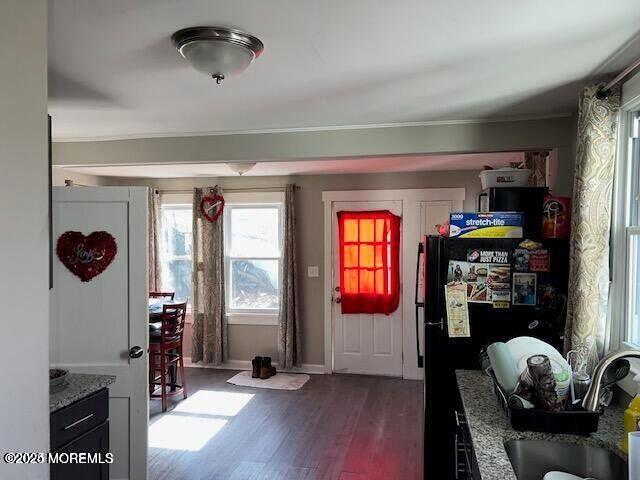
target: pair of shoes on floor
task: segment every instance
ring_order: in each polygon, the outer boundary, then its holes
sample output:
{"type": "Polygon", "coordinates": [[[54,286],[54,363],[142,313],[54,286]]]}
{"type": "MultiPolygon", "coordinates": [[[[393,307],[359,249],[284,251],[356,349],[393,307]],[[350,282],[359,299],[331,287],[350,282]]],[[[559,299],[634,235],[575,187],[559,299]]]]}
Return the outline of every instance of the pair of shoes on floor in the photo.
{"type": "Polygon", "coordinates": [[[268,379],[272,376],[276,375],[276,371],[275,367],[271,365],[271,357],[263,356],[256,356],[252,361],[252,378],[268,379]]]}

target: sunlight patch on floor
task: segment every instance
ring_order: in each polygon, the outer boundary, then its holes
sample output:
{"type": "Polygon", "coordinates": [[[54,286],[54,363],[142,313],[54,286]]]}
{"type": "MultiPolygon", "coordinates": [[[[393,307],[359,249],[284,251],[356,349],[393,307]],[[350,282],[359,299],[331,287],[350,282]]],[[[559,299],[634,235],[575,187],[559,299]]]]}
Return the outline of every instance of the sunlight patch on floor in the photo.
{"type": "Polygon", "coordinates": [[[173,411],[175,412],[228,417],[237,415],[253,397],[253,394],[242,393],[221,391],[200,390],[176,406],[173,411]]]}
{"type": "Polygon", "coordinates": [[[207,418],[184,415],[177,415],[169,413],[156,421],[149,426],[149,447],[165,449],[193,451],[198,451],[223,428],[227,420],[215,418],[207,418]]]}

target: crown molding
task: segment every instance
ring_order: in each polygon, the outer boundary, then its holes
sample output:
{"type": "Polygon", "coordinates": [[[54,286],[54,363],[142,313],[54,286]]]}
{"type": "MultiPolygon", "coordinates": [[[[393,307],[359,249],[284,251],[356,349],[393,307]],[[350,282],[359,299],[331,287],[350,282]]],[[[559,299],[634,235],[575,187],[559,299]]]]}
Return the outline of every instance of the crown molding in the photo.
{"type": "Polygon", "coordinates": [[[358,130],[392,128],[401,128],[474,124],[529,121],[572,117],[573,113],[563,112],[561,113],[489,118],[483,119],[470,119],[390,123],[304,127],[299,127],[225,131],[219,132],[173,132],[137,133],[122,135],[74,136],[54,136],[53,141],[57,143],[113,141],[158,138],[216,136],[273,134],[319,132],[330,131],[358,130]]]}

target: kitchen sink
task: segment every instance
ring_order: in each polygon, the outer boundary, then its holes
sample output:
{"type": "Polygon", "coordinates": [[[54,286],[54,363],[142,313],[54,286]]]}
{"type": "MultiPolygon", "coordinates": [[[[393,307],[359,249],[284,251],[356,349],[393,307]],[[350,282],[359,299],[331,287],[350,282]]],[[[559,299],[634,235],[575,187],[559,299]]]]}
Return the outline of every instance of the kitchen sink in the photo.
{"type": "Polygon", "coordinates": [[[628,470],[627,463],[614,453],[602,448],[576,444],[542,440],[511,440],[504,443],[505,448],[518,480],[542,480],[546,473],[555,470],[573,474],[584,478],[588,477],[600,480],[628,480],[628,470]]]}

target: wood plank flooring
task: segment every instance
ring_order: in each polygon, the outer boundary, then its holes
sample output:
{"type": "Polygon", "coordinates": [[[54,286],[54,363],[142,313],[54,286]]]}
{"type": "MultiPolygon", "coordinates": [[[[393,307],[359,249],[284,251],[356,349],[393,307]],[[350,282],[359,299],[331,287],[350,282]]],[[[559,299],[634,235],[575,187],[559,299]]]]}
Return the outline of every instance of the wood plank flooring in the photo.
{"type": "Polygon", "coordinates": [[[313,479],[350,480],[413,480],[422,478],[422,397],[421,382],[380,377],[353,375],[313,375],[300,391],[284,391],[235,386],[225,383],[236,371],[193,368],[187,368],[189,399],[182,404],[182,396],[170,397],[170,410],[162,415],[160,400],[150,400],[149,480],[264,480],[268,479],[307,480],[313,479]]]}

